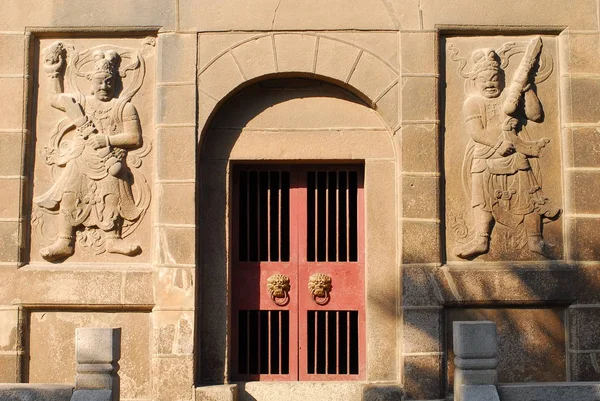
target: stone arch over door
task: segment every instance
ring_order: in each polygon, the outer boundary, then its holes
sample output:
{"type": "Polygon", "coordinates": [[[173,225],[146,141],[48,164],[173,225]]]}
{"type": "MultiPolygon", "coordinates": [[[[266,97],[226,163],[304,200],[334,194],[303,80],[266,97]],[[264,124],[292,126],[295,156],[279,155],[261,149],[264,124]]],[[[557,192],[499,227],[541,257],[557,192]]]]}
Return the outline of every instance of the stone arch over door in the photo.
{"type": "Polygon", "coordinates": [[[397,200],[397,154],[389,127],[373,108],[361,98],[327,80],[280,74],[256,81],[228,96],[211,118],[208,126],[204,127],[199,152],[199,270],[199,321],[197,380],[198,384],[221,383],[228,381],[230,340],[229,333],[230,265],[230,242],[228,206],[230,202],[230,178],[231,164],[237,162],[278,163],[365,163],[365,210],[367,217],[365,244],[368,255],[366,260],[367,346],[367,381],[398,381],[398,358],[399,348],[396,327],[396,306],[399,293],[397,263],[398,225],[397,200]]]}
{"type": "Polygon", "coordinates": [[[330,36],[325,33],[306,32],[304,33],[266,33],[247,38],[216,52],[216,55],[203,65],[199,65],[198,76],[198,126],[202,134],[207,123],[221,104],[231,95],[244,86],[268,76],[302,75],[322,79],[346,88],[352,92],[375,110],[393,133],[399,128],[399,83],[400,75],[398,69],[385,59],[369,49],[339,38],[330,36]]]}

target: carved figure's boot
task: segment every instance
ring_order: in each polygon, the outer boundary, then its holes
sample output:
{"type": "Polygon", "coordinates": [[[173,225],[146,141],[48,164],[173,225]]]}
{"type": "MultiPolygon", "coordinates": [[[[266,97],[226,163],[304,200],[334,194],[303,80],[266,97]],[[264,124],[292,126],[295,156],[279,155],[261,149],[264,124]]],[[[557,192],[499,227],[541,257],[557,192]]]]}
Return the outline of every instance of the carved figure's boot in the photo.
{"type": "Polygon", "coordinates": [[[132,256],[140,253],[141,249],[140,245],[136,244],[129,243],[125,241],[118,235],[112,234],[108,234],[106,238],[105,248],[107,252],[129,256],[132,256]]]}
{"type": "Polygon", "coordinates": [[[74,254],[74,239],[72,235],[59,235],[55,242],[49,246],[45,247],[40,250],[40,254],[45,260],[50,261],[54,261],[66,258],[74,254]]]}
{"type": "Polygon", "coordinates": [[[539,254],[543,256],[548,257],[549,247],[544,241],[541,234],[528,235],[528,246],[530,251],[539,254]]]}
{"type": "Polygon", "coordinates": [[[455,253],[459,258],[466,259],[472,259],[480,255],[488,252],[489,248],[489,234],[485,233],[477,233],[476,235],[469,243],[457,246],[455,249],[455,253]]]}

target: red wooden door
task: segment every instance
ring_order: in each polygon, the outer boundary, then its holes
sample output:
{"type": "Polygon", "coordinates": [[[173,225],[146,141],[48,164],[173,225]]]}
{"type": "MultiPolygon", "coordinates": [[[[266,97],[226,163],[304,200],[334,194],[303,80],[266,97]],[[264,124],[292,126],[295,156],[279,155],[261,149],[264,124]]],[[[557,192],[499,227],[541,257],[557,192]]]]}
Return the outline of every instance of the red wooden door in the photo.
{"type": "Polygon", "coordinates": [[[232,199],[232,317],[232,379],[239,380],[333,380],[363,379],[365,370],[364,277],[364,221],[362,166],[251,166],[236,166],[233,172],[232,199]]]}

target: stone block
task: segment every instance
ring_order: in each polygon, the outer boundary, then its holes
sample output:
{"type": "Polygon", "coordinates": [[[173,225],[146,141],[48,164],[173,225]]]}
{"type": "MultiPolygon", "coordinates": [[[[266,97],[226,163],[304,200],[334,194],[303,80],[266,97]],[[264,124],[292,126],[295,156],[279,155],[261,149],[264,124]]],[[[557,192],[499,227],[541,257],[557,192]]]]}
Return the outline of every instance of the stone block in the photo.
{"type": "Polygon", "coordinates": [[[317,54],[316,67],[315,71],[317,74],[333,78],[342,82],[346,82],[351,73],[360,52],[360,49],[340,41],[327,38],[319,38],[317,54]]]}
{"type": "Polygon", "coordinates": [[[153,341],[153,345],[152,353],[155,355],[189,355],[193,354],[194,348],[194,311],[155,311],[152,313],[153,341]]]}
{"type": "Polygon", "coordinates": [[[439,217],[439,181],[438,177],[428,177],[404,175],[402,181],[402,193],[403,217],[408,218],[418,218],[435,219],[439,217]]]}
{"type": "MultiPolygon", "coordinates": [[[[0,383],[20,383],[22,380],[22,357],[16,352],[3,352],[0,356],[0,383]]],[[[2,384],[0,384],[0,399],[2,399],[2,384]]]]}
{"type": "Polygon", "coordinates": [[[412,307],[419,306],[438,306],[444,303],[445,299],[452,299],[452,294],[449,288],[444,287],[443,282],[442,268],[435,266],[404,266],[402,270],[402,301],[403,305],[412,307]],[[450,292],[445,295],[444,290],[450,292]]]}
{"type": "Polygon", "coordinates": [[[456,356],[466,359],[475,359],[496,358],[497,352],[496,323],[488,321],[476,321],[472,322],[458,321],[453,321],[453,349],[456,356]]]}
{"type": "Polygon", "coordinates": [[[600,177],[600,172],[596,171],[574,171],[569,173],[568,179],[572,180],[570,183],[571,189],[570,193],[571,199],[572,211],[578,214],[600,214],[600,204],[598,201],[597,184],[600,177]]]}
{"type": "Polygon", "coordinates": [[[314,63],[317,40],[317,36],[308,33],[304,34],[276,34],[274,37],[277,56],[277,63],[279,71],[300,72],[313,72],[314,63]]]}
{"type": "Polygon", "coordinates": [[[570,156],[572,167],[600,167],[600,127],[596,128],[578,128],[569,130],[571,147],[572,154],[570,156]]]}
{"type": "Polygon", "coordinates": [[[383,62],[390,65],[395,70],[400,70],[399,57],[399,37],[397,32],[393,31],[389,32],[377,31],[353,31],[345,32],[341,31],[323,33],[324,36],[341,40],[352,44],[374,54],[378,58],[383,62]]]}
{"type": "Polygon", "coordinates": [[[570,83],[569,87],[570,91],[570,104],[571,122],[576,123],[598,123],[600,120],[600,75],[598,78],[584,77],[572,77],[569,79],[570,83]]]}
{"type": "Polygon", "coordinates": [[[570,234],[571,254],[574,260],[585,261],[600,261],[600,246],[598,246],[600,239],[598,239],[597,232],[598,224],[600,224],[600,219],[596,218],[571,218],[570,227],[570,234]]]}
{"type": "Polygon", "coordinates": [[[20,223],[16,221],[0,221],[0,262],[17,263],[20,259],[21,250],[20,235],[21,230],[20,227],[20,223]]]}
{"type": "MultiPolygon", "coordinates": [[[[24,123],[23,119],[24,111],[23,113],[24,107],[23,103],[25,82],[24,78],[1,78],[3,89],[0,93],[0,103],[2,106],[2,114],[0,117],[0,129],[22,129],[24,123]]],[[[18,157],[22,157],[20,153],[18,157]]]]}
{"type": "Polygon", "coordinates": [[[0,219],[5,218],[19,218],[21,209],[21,189],[22,183],[20,179],[4,179],[0,178],[0,188],[4,189],[0,195],[0,219]]]}
{"type": "Polygon", "coordinates": [[[496,386],[492,385],[464,385],[462,392],[462,401],[500,401],[500,400],[496,386]]]}
{"type": "Polygon", "coordinates": [[[177,356],[164,358],[158,357],[154,357],[152,361],[154,378],[153,383],[153,398],[157,401],[190,401],[193,397],[194,387],[193,360],[193,356],[177,356]]]}
{"type": "Polygon", "coordinates": [[[375,107],[376,107],[377,112],[387,124],[387,128],[392,132],[399,124],[400,117],[399,114],[399,85],[395,84],[387,93],[378,100],[375,107]]]}
{"type": "Polygon", "coordinates": [[[263,400],[272,401],[280,399],[282,395],[286,395],[286,400],[291,401],[305,401],[309,400],[332,401],[363,401],[363,384],[349,381],[337,381],[287,382],[276,382],[254,381],[238,384],[238,401],[245,401],[263,400]]]}
{"type": "Polygon", "coordinates": [[[161,224],[183,224],[192,225],[196,224],[195,207],[196,184],[187,182],[177,183],[162,183],[157,186],[158,220],[161,224]]]}
{"type": "Polygon", "coordinates": [[[101,390],[103,389],[98,390],[96,389],[92,390],[88,389],[78,390],[76,389],[73,393],[72,397],[71,397],[70,401],[114,401],[113,394],[115,393],[111,390],[101,390]]]}
{"type": "Polygon", "coordinates": [[[502,384],[498,386],[498,391],[501,397],[502,401],[534,401],[541,400],[564,401],[595,401],[600,399],[600,385],[597,383],[577,383],[570,382],[566,383],[542,383],[520,384],[502,384]]]}
{"type": "Polygon", "coordinates": [[[196,239],[196,229],[193,227],[184,227],[162,226],[157,228],[158,233],[157,244],[157,263],[166,265],[189,264],[193,264],[196,259],[196,247],[195,243],[196,239]]]}
{"type": "Polygon", "coordinates": [[[195,130],[193,127],[183,127],[179,128],[159,128],[156,143],[157,176],[159,180],[190,180],[195,178],[196,174],[195,164],[196,158],[196,150],[197,144],[195,130]]]}
{"type": "Polygon", "coordinates": [[[206,386],[196,387],[195,392],[196,396],[196,400],[211,401],[237,401],[238,397],[238,384],[226,384],[220,385],[206,386]]]}
{"type": "Polygon", "coordinates": [[[554,0],[544,1],[543,8],[532,6],[531,2],[522,2],[512,3],[508,8],[505,3],[501,3],[491,0],[480,1],[475,4],[468,0],[459,0],[450,2],[443,0],[434,0],[421,3],[419,9],[422,14],[422,27],[426,29],[434,29],[440,25],[467,26],[479,25],[492,26],[503,25],[509,23],[513,26],[524,26],[531,25],[533,20],[537,26],[568,26],[572,29],[583,30],[592,30],[597,29],[597,24],[595,12],[583,13],[579,10],[595,10],[593,0],[578,0],[567,5],[562,0],[554,0]]]}
{"type": "Polygon", "coordinates": [[[403,127],[401,131],[402,153],[402,170],[405,172],[439,172],[439,160],[438,125],[434,124],[427,125],[421,124],[419,125],[407,125],[403,127]]]}
{"type": "Polygon", "coordinates": [[[435,400],[443,398],[441,394],[442,390],[442,378],[441,374],[442,368],[441,363],[442,355],[424,355],[422,356],[404,356],[404,388],[406,400],[435,400]]]}
{"type": "Polygon", "coordinates": [[[135,0],[125,3],[118,0],[108,0],[100,3],[90,0],[76,1],[65,6],[63,0],[34,0],[25,8],[20,0],[8,0],[3,3],[3,9],[6,15],[11,15],[11,19],[5,19],[0,26],[0,30],[7,31],[22,31],[27,27],[76,27],[83,28],[92,26],[107,27],[148,27],[148,31],[159,28],[166,30],[172,30],[176,29],[177,15],[176,3],[172,1],[152,0],[135,0]]]}
{"type": "Polygon", "coordinates": [[[568,309],[569,318],[569,335],[570,349],[575,351],[596,350],[600,349],[600,339],[596,334],[600,329],[600,308],[594,308],[577,307],[568,309]]]}
{"type": "Polygon", "coordinates": [[[123,273],[125,277],[122,287],[122,303],[126,305],[152,305],[154,301],[151,289],[153,288],[153,274],[151,271],[141,272],[128,272],[123,273]]]}
{"type": "Polygon", "coordinates": [[[201,143],[203,138],[202,135],[208,130],[209,126],[209,120],[212,114],[215,110],[217,102],[214,98],[208,95],[200,90],[198,93],[198,118],[199,136],[198,143],[201,143]]]}
{"type": "Polygon", "coordinates": [[[193,309],[195,305],[195,269],[191,268],[176,268],[170,267],[168,268],[159,268],[155,269],[154,278],[154,302],[157,306],[167,308],[180,308],[193,309]]]}
{"type": "Polygon", "coordinates": [[[357,64],[354,66],[348,83],[358,89],[374,102],[382,96],[396,81],[399,78],[397,72],[392,69],[378,58],[372,54],[367,52],[362,52],[357,64]]]}
{"type": "Polygon", "coordinates": [[[196,82],[196,72],[197,34],[189,34],[164,33],[158,35],[157,46],[157,56],[158,60],[157,67],[157,82],[196,82]]]}
{"type": "Polygon", "coordinates": [[[0,383],[0,399],[8,401],[72,401],[73,385],[44,384],[32,384],[28,383],[20,384],[10,384],[0,383]]]}
{"type": "Polygon", "coordinates": [[[196,92],[195,87],[192,83],[191,85],[159,86],[157,97],[157,120],[158,124],[187,124],[194,125],[196,118],[196,92]]]}
{"type": "Polygon", "coordinates": [[[54,304],[84,304],[117,305],[121,304],[121,293],[123,276],[121,272],[99,271],[67,271],[29,270],[19,275],[19,289],[18,296],[22,303],[37,304],[43,303],[54,304]]]}
{"type": "Polygon", "coordinates": [[[26,35],[16,34],[0,34],[0,48],[3,50],[0,53],[0,74],[25,74],[26,42],[26,35]]]}
{"type": "Polygon", "coordinates": [[[429,31],[427,32],[402,32],[400,36],[401,72],[404,73],[425,73],[432,74],[438,72],[438,61],[436,58],[437,50],[437,44],[436,33],[429,31]]]}
{"type": "Polygon", "coordinates": [[[120,354],[121,332],[120,328],[98,328],[82,327],[75,330],[76,340],[76,360],[78,364],[99,364],[116,363],[120,358],[120,354]]]}
{"type": "Polygon", "coordinates": [[[151,330],[149,314],[140,312],[71,312],[47,310],[30,312],[29,357],[28,375],[30,383],[73,383],[76,371],[75,330],[80,327],[93,327],[106,328],[121,327],[121,357],[119,361],[120,393],[122,399],[152,399],[150,380],[151,375],[150,366],[150,337],[151,330]]]}
{"type": "Polygon", "coordinates": [[[433,77],[401,77],[402,87],[402,121],[429,121],[433,122],[438,119],[437,92],[437,78],[433,77]]]}
{"type": "Polygon", "coordinates": [[[403,234],[402,238],[403,246],[402,257],[403,263],[439,263],[440,259],[440,228],[437,222],[403,220],[402,225],[403,234]]]}
{"type": "Polygon", "coordinates": [[[220,100],[230,93],[231,91],[245,81],[243,76],[239,69],[233,56],[227,52],[199,71],[199,87],[200,91],[204,92],[214,99],[220,100]]]}
{"type": "Polygon", "coordinates": [[[0,176],[20,176],[22,172],[24,137],[23,133],[18,132],[13,133],[4,133],[0,134],[0,160],[4,160],[0,166],[0,176]]]}
{"type": "Polygon", "coordinates": [[[400,385],[370,384],[371,385],[366,385],[363,391],[363,401],[398,401],[403,400],[404,393],[400,385]]]}
{"type": "Polygon", "coordinates": [[[188,31],[204,30],[209,31],[251,30],[283,30],[364,29],[376,29],[381,30],[398,28],[397,16],[389,10],[385,3],[373,0],[366,0],[351,7],[343,0],[331,0],[321,1],[307,0],[289,3],[280,3],[276,0],[262,0],[249,3],[232,0],[226,0],[216,3],[205,3],[192,0],[183,0],[179,3],[180,17],[180,29],[188,31]]]}
{"type": "Polygon", "coordinates": [[[569,364],[570,376],[572,381],[592,381],[596,382],[600,381],[600,373],[597,368],[600,357],[597,352],[574,352],[570,354],[569,364]]]}
{"type": "Polygon", "coordinates": [[[270,34],[266,36],[258,37],[232,49],[231,52],[245,80],[249,80],[267,74],[271,74],[278,71],[276,63],[276,59],[274,39],[270,34]]]}
{"type": "Polygon", "coordinates": [[[208,66],[209,62],[213,61],[221,55],[227,52],[233,48],[243,43],[253,37],[261,36],[255,32],[225,32],[227,33],[211,32],[208,33],[200,32],[198,34],[198,71],[201,72],[208,66]]]}
{"type": "Polygon", "coordinates": [[[435,352],[442,352],[443,332],[442,323],[443,315],[439,309],[412,309],[404,309],[403,314],[403,352],[408,354],[412,353],[435,352]]]}
{"type": "Polygon", "coordinates": [[[567,70],[570,73],[600,73],[600,65],[597,61],[600,57],[600,35],[597,33],[590,33],[584,34],[568,34],[568,47],[567,70]]]}
{"type": "MultiPolygon", "coordinates": [[[[564,308],[521,307],[510,308],[448,308],[446,316],[446,332],[448,357],[447,362],[448,381],[451,392],[454,379],[454,352],[457,348],[453,341],[457,335],[451,331],[452,322],[460,322],[465,327],[474,326],[483,321],[494,322],[497,329],[497,374],[499,383],[520,382],[549,382],[566,380],[565,312],[564,308]]],[[[470,339],[458,345],[459,352],[465,352],[470,356],[479,356],[493,358],[491,334],[492,327],[470,332],[470,339]]]]}
{"type": "Polygon", "coordinates": [[[19,307],[0,307],[0,352],[6,353],[9,352],[22,350],[22,346],[20,336],[23,334],[18,332],[21,328],[20,321],[21,320],[19,307]]]}

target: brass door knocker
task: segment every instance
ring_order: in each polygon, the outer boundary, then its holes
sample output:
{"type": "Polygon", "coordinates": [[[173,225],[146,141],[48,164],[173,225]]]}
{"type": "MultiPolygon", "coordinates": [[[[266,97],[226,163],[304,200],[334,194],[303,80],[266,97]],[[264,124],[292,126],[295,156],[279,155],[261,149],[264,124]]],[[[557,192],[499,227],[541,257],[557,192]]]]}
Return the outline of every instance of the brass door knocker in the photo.
{"type": "Polygon", "coordinates": [[[316,273],[311,275],[309,279],[308,286],[313,300],[316,304],[320,305],[324,305],[328,303],[330,299],[330,293],[332,289],[332,280],[330,276],[326,274],[316,273]]]}
{"type": "Polygon", "coordinates": [[[267,280],[267,289],[273,302],[279,306],[285,306],[289,301],[289,292],[291,288],[290,279],[288,276],[281,274],[277,274],[270,276],[267,280]]]}

